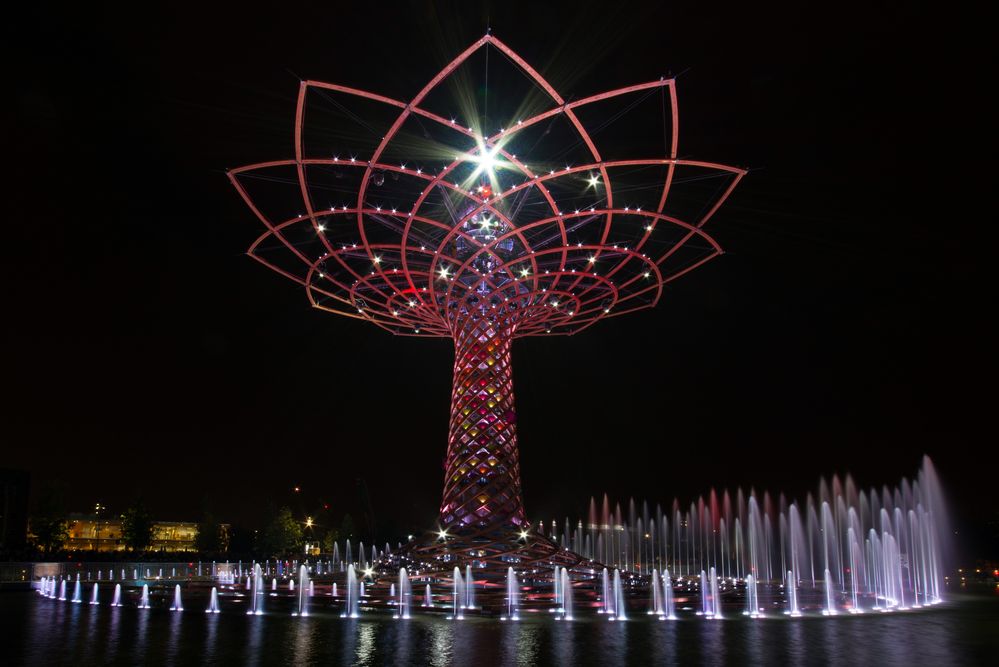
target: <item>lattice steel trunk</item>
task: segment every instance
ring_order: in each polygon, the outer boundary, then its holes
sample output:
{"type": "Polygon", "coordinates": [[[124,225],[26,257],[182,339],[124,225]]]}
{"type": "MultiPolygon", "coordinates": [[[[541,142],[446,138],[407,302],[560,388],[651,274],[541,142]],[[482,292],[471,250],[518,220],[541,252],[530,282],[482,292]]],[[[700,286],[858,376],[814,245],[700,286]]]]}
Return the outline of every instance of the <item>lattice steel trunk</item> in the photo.
{"type": "Polygon", "coordinates": [[[513,324],[481,317],[467,319],[455,329],[455,356],[448,447],[445,463],[445,482],[440,514],[442,527],[478,534],[483,534],[499,528],[521,527],[525,521],[520,483],[510,348],[513,337],[513,324]]]}

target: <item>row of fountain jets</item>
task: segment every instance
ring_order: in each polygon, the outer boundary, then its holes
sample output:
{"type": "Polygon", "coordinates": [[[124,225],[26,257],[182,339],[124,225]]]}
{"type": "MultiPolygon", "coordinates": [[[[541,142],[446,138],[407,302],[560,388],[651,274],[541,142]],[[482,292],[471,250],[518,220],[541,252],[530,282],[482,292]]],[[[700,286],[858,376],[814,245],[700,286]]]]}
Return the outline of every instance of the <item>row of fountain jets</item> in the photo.
{"type": "MultiPolygon", "coordinates": [[[[653,569],[650,581],[650,605],[648,613],[663,621],[677,619],[671,574],[666,570],[661,578],[657,569],[653,569]]],[[[620,570],[603,568],[601,578],[602,607],[598,612],[613,621],[627,618],[620,570]]],[[[467,566],[464,574],[455,566],[453,573],[450,620],[463,620],[465,610],[475,610],[475,591],[471,568],[467,566]]],[[[706,618],[722,619],[719,576],[712,566],[709,571],[700,572],[701,609],[695,613],[706,618]]],[[[573,620],[573,588],[568,568],[557,568],[553,578],[555,607],[551,611],[558,620],[573,620]]],[[[67,598],[67,578],[43,577],[38,585],[41,596],[82,604],[82,583],[78,574],[74,582],[71,596],[67,598]]],[[[399,568],[398,585],[391,583],[389,596],[396,608],[394,619],[411,619],[412,589],[406,568],[399,568]]],[[[360,601],[365,595],[363,580],[359,580],[354,565],[347,567],[346,588],[342,618],[357,618],[360,614],[360,601]]],[[[251,593],[247,616],[264,614],[265,587],[264,572],[259,564],[255,564],[252,573],[247,575],[247,590],[251,593]]],[[[299,569],[296,606],[292,616],[308,616],[308,600],[315,595],[314,582],[310,579],[308,566],[302,564],[299,569]]],[[[519,585],[516,571],[511,566],[507,571],[505,608],[499,620],[519,620],[519,585]]],[[[751,574],[746,576],[746,607],[743,614],[755,619],[763,616],[756,580],[751,574]]],[[[834,580],[828,568],[825,572],[825,605],[823,615],[837,615],[839,611],[836,601],[834,580]]],[[[798,601],[797,586],[789,586],[785,614],[795,617],[802,616],[798,601]]],[[[886,597],[874,608],[884,611],[906,608],[903,598],[886,597]]],[[[219,614],[218,587],[212,587],[207,613],[219,614]]],[[[176,584],[170,611],[184,611],[180,586],[176,584]]],[[[149,585],[143,583],[138,609],[149,609],[149,585]]],[[[122,607],[122,587],[116,583],[111,607],[122,607]]],[[[427,583],[421,606],[433,607],[432,587],[427,583]]],[[[852,591],[851,613],[862,613],[855,585],[852,591]]],[[[99,587],[95,581],[88,604],[99,605],[99,587]]],[[[925,596],[923,604],[937,604],[941,598],[925,596]]],[[[270,588],[272,596],[277,592],[277,579],[272,577],[270,588]]],[[[332,583],[332,597],[338,597],[337,583],[332,583]]],[[[295,579],[290,579],[289,590],[296,591],[295,579]]],[[[793,572],[788,571],[788,580],[793,580],[793,572]]],[[[918,597],[912,606],[920,606],[918,597]]]]}
{"type": "MultiPolygon", "coordinates": [[[[470,567],[466,568],[465,577],[456,566],[454,570],[453,597],[453,612],[447,619],[464,619],[464,610],[475,609],[474,587],[470,567]]],[[[43,597],[82,604],[82,581],[77,573],[71,597],[67,597],[67,578],[42,577],[38,589],[43,597]]],[[[406,568],[400,569],[398,588],[392,583],[390,593],[397,610],[392,618],[411,619],[412,586],[406,568]]],[[[342,617],[357,618],[360,614],[360,600],[364,595],[364,582],[358,580],[354,564],[347,567],[346,594],[342,617]]],[[[263,615],[265,590],[263,569],[256,563],[251,574],[247,576],[247,587],[250,593],[250,605],[246,615],[263,615]]],[[[308,616],[308,599],[315,596],[314,582],[310,580],[308,568],[303,564],[299,569],[297,604],[293,616],[308,616]]],[[[507,595],[507,608],[502,620],[518,620],[518,587],[516,574],[511,566],[508,570],[507,595]]],[[[568,620],[572,620],[571,593],[568,571],[562,567],[558,612],[568,620]]],[[[176,583],[170,611],[183,611],[181,586],[176,583]]],[[[212,587],[207,613],[220,613],[217,587],[212,587]]],[[[148,583],[143,583],[138,609],[150,609],[148,583]]],[[[122,586],[116,582],[111,607],[122,607],[122,586]]],[[[433,607],[431,587],[426,584],[422,607],[433,607]]],[[[99,605],[99,585],[95,581],[88,604],[99,605]]],[[[271,592],[277,592],[277,579],[272,577],[271,592]]],[[[338,597],[337,583],[332,583],[332,597],[338,597]]],[[[295,580],[289,581],[289,589],[295,591],[295,580]]],[[[620,579],[617,575],[616,584],[620,588],[620,579]]]]}

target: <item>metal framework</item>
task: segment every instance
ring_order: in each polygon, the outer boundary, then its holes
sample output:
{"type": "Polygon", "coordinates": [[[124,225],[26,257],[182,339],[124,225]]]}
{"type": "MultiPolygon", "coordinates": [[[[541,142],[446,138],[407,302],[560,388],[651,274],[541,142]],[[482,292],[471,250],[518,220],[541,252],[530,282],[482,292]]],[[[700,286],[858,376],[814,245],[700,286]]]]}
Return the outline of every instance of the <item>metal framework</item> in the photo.
{"type": "MultiPolygon", "coordinates": [[[[488,33],[443,68],[408,102],[349,87],[315,81],[301,82],[295,117],[295,157],[245,166],[227,173],[233,185],[267,230],[249,248],[250,257],[304,286],[309,302],[316,308],[370,322],[396,335],[453,338],[455,345],[454,375],[440,523],[451,536],[463,535],[469,554],[487,557],[482,545],[498,543],[514,530],[523,537],[527,528],[520,485],[510,350],[512,339],[528,336],[575,334],[602,320],[656,305],[666,284],[723,252],[703,229],[746,172],[740,168],[677,158],[678,122],[675,79],[666,78],[569,101],[509,47],[488,33]],[[524,74],[546,102],[540,111],[489,130],[478,125],[482,118],[461,122],[430,109],[429,98],[445,91],[448,79],[480,49],[495,49],[524,74]],[[597,131],[582,119],[587,110],[614,100],[660,94],[666,154],[633,159],[605,159],[597,131]],[[334,152],[327,135],[318,151],[307,147],[306,113],[314,99],[340,111],[380,137],[367,154],[334,152]],[[710,181],[714,191],[686,220],[669,208],[677,184],[710,181]],[[565,151],[530,154],[557,121],[571,132],[565,151]],[[351,103],[390,112],[380,129],[347,107],[351,103]],[[554,161],[578,147],[577,164],[554,161]],[[635,175],[654,176],[636,186],[635,175]],[[263,184],[273,191],[254,193],[263,184]]],[[[553,553],[551,545],[536,546],[541,555],[553,553]]],[[[497,547],[488,556],[508,554],[510,549],[497,547]]]]}

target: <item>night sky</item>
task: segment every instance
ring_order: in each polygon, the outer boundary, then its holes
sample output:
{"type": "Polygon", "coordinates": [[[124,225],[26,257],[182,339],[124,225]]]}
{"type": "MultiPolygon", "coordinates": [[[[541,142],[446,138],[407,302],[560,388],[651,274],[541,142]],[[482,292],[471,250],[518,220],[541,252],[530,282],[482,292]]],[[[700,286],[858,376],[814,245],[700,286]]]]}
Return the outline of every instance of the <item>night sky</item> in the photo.
{"type": "Polygon", "coordinates": [[[67,488],[73,510],[100,502],[119,510],[139,493],[162,519],[196,519],[207,506],[225,520],[252,525],[269,501],[308,511],[321,501],[358,516],[366,487],[382,541],[433,524],[439,503],[453,355],[450,341],[395,338],[368,324],[312,310],[301,288],[249,259],[244,252],[262,228],[224,177],[226,167],[292,156],[294,103],[300,77],[349,84],[407,100],[447,61],[491,27],[493,32],[573,98],[678,73],[681,156],[735,164],[752,170],[707,228],[728,253],[670,285],[658,308],[601,323],[576,337],[516,341],[514,361],[523,486],[529,518],[577,517],[593,494],[687,502],[713,487],[756,487],[803,495],[824,475],[850,472],[861,485],[892,483],[915,473],[924,452],[934,458],[960,523],[971,527],[996,512],[994,433],[994,296],[986,260],[992,173],[979,86],[985,51],[971,20],[939,16],[920,9],[854,10],[832,4],[823,18],[807,7],[769,13],[754,2],[733,9],[702,3],[691,11],[614,2],[599,10],[540,8],[532,18],[517,3],[467,4],[378,4],[360,11],[321,2],[304,9],[281,4],[259,13],[244,3],[138,16],[123,8],[43,10],[6,25],[8,103],[4,105],[8,203],[3,267],[7,287],[3,466],[31,469],[35,487],[57,480],[67,488]]]}

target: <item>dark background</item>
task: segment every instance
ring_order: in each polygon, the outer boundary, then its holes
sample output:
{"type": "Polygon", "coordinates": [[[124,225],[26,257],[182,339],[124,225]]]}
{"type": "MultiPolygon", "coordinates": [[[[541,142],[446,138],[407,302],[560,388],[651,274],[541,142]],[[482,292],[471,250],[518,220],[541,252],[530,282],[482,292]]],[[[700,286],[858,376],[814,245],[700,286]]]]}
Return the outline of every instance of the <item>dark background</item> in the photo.
{"type": "Polygon", "coordinates": [[[590,494],[685,502],[714,486],[768,488],[799,496],[814,488],[820,475],[850,472],[861,485],[882,485],[916,473],[923,453],[933,457],[961,527],[980,541],[995,514],[993,290],[987,286],[992,187],[991,121],[982,104],[986,48],[975,17],[938,14],[927,8],[876,9],[831,5],[765,9],[757,3],[655,8],[669,3],[463,4],[330,3],[165,7],[153,15],[132,5],[41,8],[6,24],[5,184],[9,192],[3,251],[6,284],[2,465],[32,470],[35,486],[59,481],[79,511],[100,501],[116,510],[141,493],[159,518],[197,518],[208,505],[224,520],[252,524],[269,501],[364,512],[358,480],[365,483],[383,540],[434,523],[446,434],[452,350],[448,341],[399,339],[362,323],[309,309],[303,290],[244,256],[260,226],[225,179],[224,168],[292,155],[292,125],[298,77],[346,83],[407,100],[447,61],[487,28],[533,64],[564,93],[579,96],[678,72],[681,155],[740,165],[752,170],[709,227],[728,253],[672,285],[657,309],[600,324],[577,337],[517,341],[514,350],[523,482],[529,517],[547,519],[584,512],[590,494]]]}

